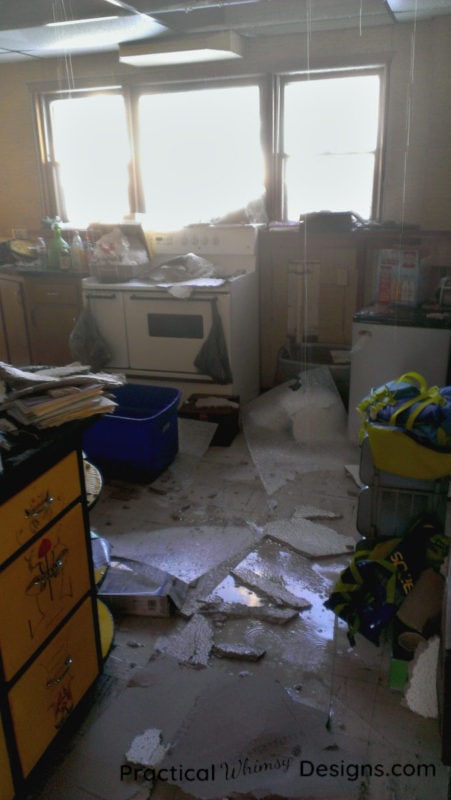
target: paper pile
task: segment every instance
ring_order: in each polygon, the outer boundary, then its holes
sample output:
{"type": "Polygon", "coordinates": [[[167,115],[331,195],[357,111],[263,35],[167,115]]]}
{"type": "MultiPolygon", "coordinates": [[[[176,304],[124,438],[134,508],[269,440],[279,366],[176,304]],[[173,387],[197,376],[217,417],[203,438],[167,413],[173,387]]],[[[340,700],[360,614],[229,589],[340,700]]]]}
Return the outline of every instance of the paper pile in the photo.
{"type": "Polygon", "coordinates": [[[123,377],[104,373],[91,373],[90,367],[76,363],[67,366],[29,371],[16,368],[0,361],[0,378],[6,388],[0,403],[0,413],[5,413],[21,425],[32,426],[42,429],[58,426],[70,421],[114,411],[117,404],[112,397],[108,396],[107,392],[123,383],[123,377]]]}

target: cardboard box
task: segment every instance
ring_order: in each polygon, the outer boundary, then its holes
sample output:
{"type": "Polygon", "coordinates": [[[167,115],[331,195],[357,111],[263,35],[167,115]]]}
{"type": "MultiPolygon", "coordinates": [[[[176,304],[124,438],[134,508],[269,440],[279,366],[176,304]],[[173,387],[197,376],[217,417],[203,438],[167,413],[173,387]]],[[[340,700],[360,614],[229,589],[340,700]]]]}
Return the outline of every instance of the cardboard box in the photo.
{"type": "Polygon", "coordinates": [[[99,598],[116,614],[156,617],[169,617],[182,607],[185,600],[188,589],[187,585],[182,581],[157,568],[144,564],[133,564],[128,560],[113,560],[98,591],[99,598]]]}
{"type": "Polygon", "coordinates": [[[433,271],[430,266],[428,254],[418,247],[395,247],[379,250],[377,264],[376,295],[375,299],[377,303],[386,304],[394,304],[410,306],[417,306],[426,300],[433,289],[433,271]]]}
{"type": "Polygon", "coordinates": [[[232,442],[240,429],[239,406],[239,398],[235,396],[228,396],[201,394],[193,394],[179,407],[179,416],[217,424],[218,427],[211,441],[211,446],[229,446],[232,442]]]}

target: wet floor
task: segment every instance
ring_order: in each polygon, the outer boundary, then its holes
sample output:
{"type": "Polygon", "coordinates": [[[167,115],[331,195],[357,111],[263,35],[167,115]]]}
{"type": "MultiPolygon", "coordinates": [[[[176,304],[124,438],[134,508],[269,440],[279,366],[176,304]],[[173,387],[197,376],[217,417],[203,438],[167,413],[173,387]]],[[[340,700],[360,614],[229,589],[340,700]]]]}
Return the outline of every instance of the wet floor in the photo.
{"type": "Polygon", "coordinates": [[[108,540],[115,558],[130,558],[167,571],[186,583],[186,599],[176,615],[165,620],[133,615],[116,617],[114,645],[106,661],[102,689],[89,718],[61,763],[56,763],[33,800],[142,800],[163,798],[265,796],[383,800],[408,800],[447,796],[448,770],[441,764],[439,720],[411,712],[402,692],[389,688],[390,643],[376,647],[362,638],[351,648],[344,625],[323,604],[349,557],[345,554],[310,558],[265,535],[265,527],[275,522],[290,524],[303,505],[334,513],[336,518],[317,520],[343,537],[358,540],[355,519],[359,489],[346,467],[358,461],[358,449],[335,442],[330,463],[325,459],[323,446],[315,469],[305,468],[314,458],[314,448],[303,445],[300,471],[292,459],[288,471],[282,458],[272,464],[272,479],[268,479],[268,459],[264,458],[264,480],[260,474],[261,442],[257,462],[253,458],[245,435],[240,433],[230,447],[203,447],[197,456],[191,447],[188,461],[182,451],[171,467],[150,486],[108,482],[91,514],[91,527],[108,540]],[[198,766],[219,760],[223,742],[223,763],[238,776],[238,764],[249,764],[246,780],[225,781],[225,772],[191,785],[187,779],[158,780],[151,786],[138,780],[119,780],[119,765],[133,736],[155,728],[171,743],[172,763],[198,766]],[[333,762],[342,779],[326,782],[318,775],[301,781],[297,770],[302,752],[311,765],[333,762]],[[229,714],[216,698],[223,696],[235,708],[236,731],[224,726],[229,714]],[[370,777],[351,779],[351,764],[367,763],[370,777]],[[276,766],[288,751],[291,760],[285,776],[276,766]],[[257,660],[243,659],[245,648],[263,653],[257,660]],[[224,645],[226,656],[215,656],[214,645],[224,645]],[[433,766],[426,778],[419,768],[425,763],[433,766]],[[118,732],[114,742],[107,732],[115,725],[118,732]],[[407,765],[393,776],[391,765],[407,765]],[[264,760],[269,773],[261,779],[264,760]]]}

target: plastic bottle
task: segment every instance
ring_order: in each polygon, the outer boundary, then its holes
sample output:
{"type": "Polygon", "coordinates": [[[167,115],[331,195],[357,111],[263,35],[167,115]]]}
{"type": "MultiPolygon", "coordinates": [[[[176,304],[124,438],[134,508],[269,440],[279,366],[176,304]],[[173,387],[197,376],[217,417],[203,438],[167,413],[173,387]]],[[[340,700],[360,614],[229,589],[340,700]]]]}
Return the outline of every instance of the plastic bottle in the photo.
{"type": "Polygon", "coordinates": [[[87,272],[87,260],[84,245],[81,237],[78,231],[75,230],[71,245],[71,260],[73,269],[78,272],[87,272]]]}
{"type": "Polygon", "coordinates": [[[50,269],[57,270],[66,270],[70,269],[71,263],[71,256],[70,247],[61,234],[61,230],[59,226],[55,224],[54,229],[54,234],[48,248],[48,265],[50,269]]]}
{"type": "Polygon", "coordinates": [[[47,246],[44,237],[38,237],[37,242],[37,255],[40,265],[42,269],[47,269],[47,246]]]}

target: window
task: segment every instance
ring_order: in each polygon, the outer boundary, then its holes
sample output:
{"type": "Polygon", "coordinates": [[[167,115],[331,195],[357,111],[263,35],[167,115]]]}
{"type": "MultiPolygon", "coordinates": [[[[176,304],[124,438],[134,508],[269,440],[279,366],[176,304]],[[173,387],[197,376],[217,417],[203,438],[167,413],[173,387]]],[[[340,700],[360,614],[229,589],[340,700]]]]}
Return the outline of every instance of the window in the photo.
{"type": "Polygon", "coordinates": [[[249,219],[264,219],[264,199],[270,219],[297,220],[301,214],[317,211],[353,211],[366,219],[377,217],[381,149],[381,99],[383,92],[383,70],[374,68],[351,72],[343,71],[286,76],[274,81],[242,81],[178,86],[127,86],[72,93],[41,93],[37,102],[43,181],[44,214],[58,215],[80,227],[94,221],[116,221],[133,212],[143,212],[149,227],[162,230],[192,223],[215,221],[243,208],[250,212],[249,219]]]}
{"type": "Polygon", "coordinates": [[[259,90],[257,86],[239,86],[141,95],[139,104],[140,161],[146,212],[153,228],[160,229],[167,226],[168,221],[176,227],[191,223],[207,222],[244,207],[264,194],[264,170],[260,136],[259,90]]]}
{"type": "Polygon", "coordinates": [[[333,77],[314,77],[287,81],[284,86],[283,105],[283,154],[285,163],[284,190],[286,217],[295,221],[302,214],[320,211],[353,211],[365,219],[372,218],[374,186],[377,175],[377,162],[379,139],[380,76],[376,74],[346,75],[337,74],[333,77]]]}
{"type": "Polygon", "coordinates": [[[120,94],[98,94],[86,96],[52,100],[49,107],[51,122],[54,161],[59,169],[58,177],[67,219],[76,221],[80,227],[98,220],[121,220],[129,211],[128,180],[128,166],[131,159],[124,100],[120,94]]]}

